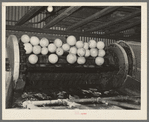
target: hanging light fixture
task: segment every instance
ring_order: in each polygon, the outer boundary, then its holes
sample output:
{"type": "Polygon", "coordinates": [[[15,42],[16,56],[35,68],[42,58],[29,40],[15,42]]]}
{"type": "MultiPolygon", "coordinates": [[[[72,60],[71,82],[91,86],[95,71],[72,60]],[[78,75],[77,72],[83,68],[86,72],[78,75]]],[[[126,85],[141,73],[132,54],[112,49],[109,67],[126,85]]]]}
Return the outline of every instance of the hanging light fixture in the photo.
{"type": "Polygon", "coordinates": [[[48,6],[47,9],[48,12],[52,12],[53,11],[53,7],[52,6],[48,6]]]}

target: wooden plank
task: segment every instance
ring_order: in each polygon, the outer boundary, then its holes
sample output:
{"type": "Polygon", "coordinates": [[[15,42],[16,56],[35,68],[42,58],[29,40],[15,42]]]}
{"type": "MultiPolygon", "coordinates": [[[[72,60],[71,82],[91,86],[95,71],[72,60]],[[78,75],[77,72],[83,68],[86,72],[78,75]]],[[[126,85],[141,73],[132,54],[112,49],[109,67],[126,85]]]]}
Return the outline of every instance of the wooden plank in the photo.
{"type": "Polygon", "coordinates": [[[67,28],[66,31],[71,30],[73,30],[81,26],[83,26],[83,25],[88,23],[96,19],[101,17],[114,11],[119,8],[121,7],[119,6],[115,6],[117,7],[109,6],[111,7],[106,7],[106,8],[90,16],[75,24],[67,28]]]}
{"type": "Polygon", "coordinates": [[[30,10],[19,20],[18,21],[15,25],[19,26],[24,24],[24,23],[28,21],[33,17],[40,11],[38,10],[41,10],[43,6],[35,6],[37,7],[32,7],[31,10],[30,10]]]}
{"type": "Polygon", "coordinates": [[[70,15],[81,7],[82,6],[72,6],[70,7],[56,17],[52,20],[47,23],[43,28],[48,28],[54,25],[65,18],[70,15]]]}
{"type": "Polygon", "coordinates": [[[86,30],[86,32],[90,31],[94,31],[102,29],[108,27],[112,25],[114,25],[127,20],[133,18],[133,17],[141,15],[141,11],[137,11],[135,12],[134,12],[121,18],[119,18],[115,20],[109,22],[95,27],[90,29],[86,30]]]}
{"type": "Polygon", "coordinates": [[[119,32],[124,30],[129,29],[137,25],[141,24],[141,20],[139,20],[137,21],[126,25],[120,26],[120,27],[115,29],[111,31],[107,31],[105,34],[105,35],[108,34],[106,35],[119,32]]]}

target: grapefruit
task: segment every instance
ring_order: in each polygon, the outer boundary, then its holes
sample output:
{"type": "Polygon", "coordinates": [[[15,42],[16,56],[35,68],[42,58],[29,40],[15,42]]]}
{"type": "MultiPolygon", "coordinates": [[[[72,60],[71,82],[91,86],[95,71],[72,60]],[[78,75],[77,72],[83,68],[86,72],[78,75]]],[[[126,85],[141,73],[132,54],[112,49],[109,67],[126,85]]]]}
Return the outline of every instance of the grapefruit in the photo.
{"type": "Polygon", "coordinates": [[[95,61],[96,65],[101,66],[104,62],[104,58],[100,57],[96,57],[95,61]]]}
{"type": "Polygon", "coordinates": [[[89,48],[89,44],[86,42],[85,41],[83,48],[87,50],[89,48]]]}
{"type": "Polygon", "coordinates": [[[35,36],[32,36],[30,40],[30,43],[35,46],[36,45],[38,45],[40,41],[39,42],[39,38],[35,36]]]}
{"type": "Polygon", "coordinates": [[[105,56],[105,51],[103,50],[99,50],[98,52],[98,56],[101,57],[105,56]]]}
{"type": "Polygon", "coordinates": [[[97,48],[99,49],[103,49],[105,46],[104,42],[100,41],[98,42],[97,43],[97,48]]]}
{"type": "Polygon", "coordinates": [[[55,54],[50,54],[48,58],[49,62],[53,64],[57,63],[58,59],[58,56],[55,54]]]}
{"type": "Polygon", "coordinates": [[[83,41],[77,41],[76,44],[77,49],[78,48],[82,48],[84,45],[83,41]]]}
{"type": "Polygon", "coordinates": [[[72,35],[70,36],[68,36],[66,40],[66,41],[70,46],[74,46],[76,43],[76,37],[72,35]]]}
{"type": "Polygon", "coordinates": [[[44,55],[48,54],[48,48],[44,47],[41,49],[41,54],[44,55]]]}
{"type": "Polygon", "coordinates": [[[96,46],[96,41],[94,40],[90,40],[89,43],[89,47],[91,48],[95,48],[96,46]]]}
{"type": "Polygon", "coordinates": [[[62,45],[62,41],[61,40],[57,38],[57,39],[54,40],[54,43],[56,47],[61,47],[62,45]]]}
{"type": "Polygon", "coordinates": [[[30,43],[26,43],[22,45],[24,45],[24,48],[26,52],[26,54],[30,54],[32,52],[33,48],[31,44],[30,43]]]}
{"type": "Polygon", "coordinates": [[[90,55],[90,50],[86,50],[85,57],[89,57],[90,55]]]}
{"type": "Polygon", "coordinates": [[[38,56],[34,54],[31,54],[28,58],[29,63],[34,64],[36,64],[38,60],[38,56]]]}
{"type": "Polygon", "coordinates": [[[21,36],[21,41],[24,43],[28,43],[30,41],[30,37],[27,35],[25,34],[21,36]]]}
{"type": "Polygon", "coordinates": [[[47,38],[42,38],[40,41],[40,45],[43,47],[45,47],[49,45],[49,42],[47,38]]]}
{"type": "Polygon", "coordinates": [[[78,56],[82,56],[81,57],[85,55],[86,51],[84,48],[79,48],[77,51],[78,56]]]}
{"type": "Polygon", "coordinates": [[[62,56],[64,52],[62,48],[61,49],[60,47],[56,49],[56,54],[60,56],[62,56]]]}
{"type": "Polygon", "coordinates": [[[84,64],[86,61],[87,60],[83,57],[78,57],[77,62],[79,64],[84,64]]]}
{"type": "Polygon", "coordinates": [[[57,47],[56,48],[55,44],[51,43],[52,44],[49,44],[48,48],[49,52],[54,53],[56,51],[57,47]]]}
{"type": "Polygon", "coordinates": [[[63,44],[62,47],[62,49],[65,51],[69,51],[70,47],[70,45],[66,43],[67,44],[63,44]]]}
{"type": "Polygon", "coordinates": [[[68,63],[72,64],[76,62],[77,58],[78,57],[74,54],[68,54],[66,58],[68,63]]]}
{"type": "Polygon", "coordinates": [[[92,48],[91,50],[90,48],[90,54],[92,57],[96,57],[98,54],[98,50],[96,48],[92,48]]]}
{"type": "Polygon", "coordinates": [[[36,54],[40,54],[41,52],[41,47],[38,45],[37,45],[33,47],[33,53],[36,54]]]}
{"type": "Polygon", "coordinates": [[[70,48],[69,53],[76,54],[77,54],[77,48],[74,46],[70,48]]]}

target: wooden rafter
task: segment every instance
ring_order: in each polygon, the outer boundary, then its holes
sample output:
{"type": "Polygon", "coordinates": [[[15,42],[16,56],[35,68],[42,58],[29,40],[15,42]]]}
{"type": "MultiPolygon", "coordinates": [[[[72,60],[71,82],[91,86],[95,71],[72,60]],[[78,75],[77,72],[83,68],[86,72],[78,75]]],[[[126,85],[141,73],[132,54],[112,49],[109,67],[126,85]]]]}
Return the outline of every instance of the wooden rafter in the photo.
{"type": "Polygon", "coordinates": [[[132,18],[136,16],[137,16],[141,15],[141,11],[137,11],[135,12],[134,12],[121,18],[119,18],[117,19],[104,24],[94,27],[90,29],[86,30],[87,32],[92,31],[94,31],[102,29],[110,26],[113,25],[117,24],[132,18]]]}
{"type": "Polygon", "coordinates": [[[133,7],[123,6],[123,7],[119,9],[122,11],[128,12],[141,11],[141,7],[139,8],[133,7]]]}
{"type": "Polygon", "coordinates": [[[110,7],[106,7],[106,8],[90,16],[75,24],[67,28],[66,31],[71,30],[73,30],[81,26],[83,26],[83,25],[88,23],[96,19],[101,17],[114,11],[119,8],[121,7],[119,6],[113,6],[115,7],[111,6],[110,7]]]}
{"type": "Polygon", "coordinates": [[[129,29],[137,25],[141,24],[141,20],[138,20],[138,21],[125,25],[122,26],[111,31],[106,32],[105,35],[106,35],[119,32],[125,30],[129,29]]]}
{"type": "Polygon", "coordinates": [[[43,28],[48,28],[54,25],[65,18],[66,17],[70,15],[81,7],[82,6],[72,6],[68,8],[63,12],[56,17],[52,20],[47,23],[43,28]]]}
{"type": "MultiPolygon", "coordinates": [[[[141,10],[141,6],[140,8],[132,7],[128,6],[130,7],[126,6],[124,6],[120,8],[119,7],[118,11],[131,12],[140,11],[141,10]]],[[[84,6],[87,7],[99,9],[104,9],[106,7],[104,6],[84,6]]]]}
{"type": "Polygon", "coordinates": [[[42,8],[44,6],[35,6],[37,7],[32,7],[23,17],[19,20],[18,21],[15,25],[17,26],[21,26],[22,25],[26,22],[30,20],[31,18],[35,16],[35,14],[39,14],[38,13],[42,8]]]}

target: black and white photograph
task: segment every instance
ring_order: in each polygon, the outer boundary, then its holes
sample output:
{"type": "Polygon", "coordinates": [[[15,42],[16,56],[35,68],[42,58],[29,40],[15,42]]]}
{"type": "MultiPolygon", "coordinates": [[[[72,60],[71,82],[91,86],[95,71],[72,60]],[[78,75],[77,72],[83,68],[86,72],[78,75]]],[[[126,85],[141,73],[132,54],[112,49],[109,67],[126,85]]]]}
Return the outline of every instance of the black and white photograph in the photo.
{"type": "MultiPolygon", "coordinates": [[[[147,42],[147,34],[146,30],[147,22],[144,16],[147,11],[147,4],[143,3],[119,3],[111,3],[100,4],[100,2],[96,4],[86,3],[67,3],[63,4],[57,3],[49,3],[40,2],[34,4],[30,3],[3,3],[3,31],[3,38],[2,42],[3,46],[3,101],[4,116],[13,119],[14,113],[19,111],[29,113],[20,115],[17,117],[22,120],[23,116],[31,116],[31,111],[36,115],[38,120],[40,114],[35,114],[37,112],[46,114],[51,111],[56,113],[61,111],[62,114],[67,113],[68,118],[71,118],[72,113],[73,118],[89,116],[95,113],[95,119],[99,119],[97,113],[99,112],[103,114],[106,110],[110,113],[102,117],[111,116],[108,118],[119,117],[118,115],[109,114],[115,111],[118,113],[125,112],[129,113],[129,118],[131,118],[130,113],[137,112],[135,116],[143,110],[147,109],[146,96],[147,70],[146,72],[147,62],[146,58],[147,56],[146,48],[147,42]],[[11,111],[9,115],[7,111],[11,111]]],[[[57,114],[54,114],[45,119],[55,118],[59,119],[57,114]]]]}

